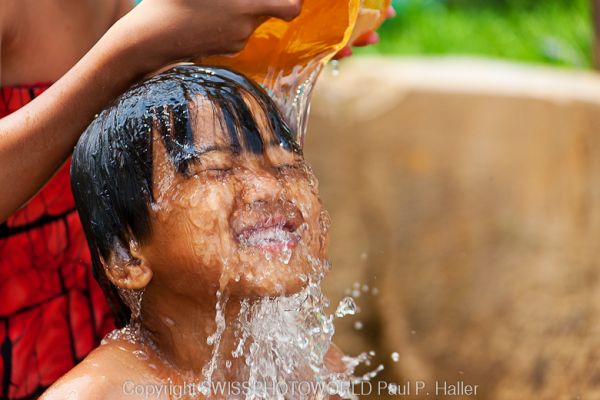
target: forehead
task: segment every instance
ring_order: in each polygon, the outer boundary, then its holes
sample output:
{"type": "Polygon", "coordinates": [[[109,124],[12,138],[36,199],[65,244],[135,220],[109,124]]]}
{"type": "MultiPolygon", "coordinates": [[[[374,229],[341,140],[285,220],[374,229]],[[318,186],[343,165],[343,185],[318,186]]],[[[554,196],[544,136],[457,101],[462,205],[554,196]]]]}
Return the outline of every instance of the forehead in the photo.
{"type": "Polygon", "coordinates": [[[272,103],[265,104],[249,93],[240,91],[234,101],[224,101],[203,95],[190,96],[185,108],[170,109],[169,122],[166,127],[155,126],[153,133],[153,156],[156,168],[161,165],[160,171],[173,169],[185,175],[193,174],[189,167],[193,166],[192,170],[197,170],[197,163],[203,164],[218,157],[225,155],[238,164],[252,160],[275,165],[294,162],[302,157],[299,149],[288,132],[281,129],[287,129],[281,121],[277,111],[272,103]],[[174,165],[167,169],[163,161],[169,161],[174,165]]]}
{"type": "Polygon", "coordinates": [[[232,110],[204,96],[198,95],[191,99],[188,109],[191,129],[193,133],[193,142],[197,152],[201,154],[208,150],[219,149],[223,150],[227,149],[235,153],[239,153],[245,150],[259,154],[264,148],[280,142],[277,137],[268,119],[268,113],[254,97],[246,93],[240,93],[241,102],[232,104],[238,109],[232,110]]]}
{"type": "Polygon", "coordinates": [[[226,108],[220,107],[214,100],[210,100],[203,96],[196,96],[190,103],[189,111],[190,115],[190,123],[194,136],[193,140],[197,155],[201,157],[209,152],[219,152],[230,153],[239,157],[261,158],[276,164],[288,162],[290,158],[300,158],[301,154],[295,146],[290,146],[287,140],[292,141],[291,137],[284,137],[274,129],[273,122],[274,118],[280,118],[275,109],[266,109],[263,104],[250,94],[242,92],[240,97],[244,104],[237,104],[246,110],[237,110],[240,114],[234,117],[226,108]]]}

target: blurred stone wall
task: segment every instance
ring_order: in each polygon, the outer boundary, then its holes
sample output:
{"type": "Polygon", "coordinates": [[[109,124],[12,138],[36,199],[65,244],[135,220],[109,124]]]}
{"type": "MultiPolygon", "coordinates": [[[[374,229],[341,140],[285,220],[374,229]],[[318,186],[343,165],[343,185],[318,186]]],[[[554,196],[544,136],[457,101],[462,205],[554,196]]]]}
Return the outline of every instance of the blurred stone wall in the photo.
{"type": "Polygon", "coordinates": [[[337,343],[349,354],[374,349],[386,368],[380,378],[398,383],[425,379],[433,391],[435,380],[479,385],[479,399],[600,399],[600,112],[600,77],[589,74],[464,59],[403,60],[372,58],[357,58],[342,63],[338,77],[326,70],[317,88],[305,151],[319,178],[322,197],[332,216],[331,257],[334,269],[326,281],[326,291],[335,304],[357,282],[378,290],[378,294],[362,293],[358,301],[362,313],[338,322],[337,343]],[[390,352],[399,352],[399,362],[391,361],[390,352]],[[357,321],[363,324],[362,330],[354,329],[357,321]]]}

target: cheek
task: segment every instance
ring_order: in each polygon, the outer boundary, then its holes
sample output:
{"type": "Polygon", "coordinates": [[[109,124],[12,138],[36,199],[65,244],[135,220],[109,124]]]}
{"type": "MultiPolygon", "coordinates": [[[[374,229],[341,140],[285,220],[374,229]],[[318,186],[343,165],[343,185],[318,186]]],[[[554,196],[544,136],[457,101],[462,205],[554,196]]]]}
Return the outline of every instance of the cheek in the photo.
{"type": "Polygon", "coordinates": [[[283,192],[286,199],[295,203],[295,204],[301,211],[304,218],[310,217],[315,212],[319,212],[320,206],[317,192],[312,190],[307,180],[301,177],[296,177],[294,178],[281,181],[284,189],[283,192]]]}
{"type": "Polygon", "coordinates": [[[329,221],[327,212],[323,209],[322,204],[317,192],[311,186],[304,178],[297,181],[286,184],[286,195],[289,201],[293,201],[300,210],[308,227],[307,234],[304,236],[308,246],[316,250],[320,251],[326,246],[329,221]]]}
{"type": "Polygon", "coordinates": [[[229,217],[232,211],[234,195],[232,185],[225,181],[194,183],[186,182],[187,190],[182,187],[176,198],[172,198],[167,207],[163,207],[156,219],[152,244],[152,251],[160,265],[165,265],[170,268],[174,266],[196,272],[208,273],[212,276],[216,271],[220,269],[224,259],[232,250],[232,243],[229,225],[229,217]]]}
{"type": "Polygon", "coordinates": [[[203,264],[212,264],[217,261],[222,262],[222,258],[227,256],[232,250],[233,241],[229,221],[233,209],[234,199],[234,188],[232,183],[225,181],[201,185],[202,189],[194,192],[186,217],[186,223],[190,226],[189,230],[193,232],[193,239],[191,245],[195,255],[203,264]]]}

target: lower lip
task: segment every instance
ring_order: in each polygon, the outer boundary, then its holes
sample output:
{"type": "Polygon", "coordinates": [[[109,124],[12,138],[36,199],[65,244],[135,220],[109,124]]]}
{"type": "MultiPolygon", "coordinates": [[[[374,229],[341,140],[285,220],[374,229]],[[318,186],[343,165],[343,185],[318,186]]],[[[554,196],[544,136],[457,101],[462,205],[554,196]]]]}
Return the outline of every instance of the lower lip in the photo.
{"type": "Polygon", "coordinates": [[[273,253],[278,253],[286,249],[292,249],[296,247],[299,241],[299,235],[295,233],[284,230],[278,227],[266,228],[254,230],[249,235],[242,235],[238,239],[241,244],[247,247],[251,247],[256,248],[273,253]]]}

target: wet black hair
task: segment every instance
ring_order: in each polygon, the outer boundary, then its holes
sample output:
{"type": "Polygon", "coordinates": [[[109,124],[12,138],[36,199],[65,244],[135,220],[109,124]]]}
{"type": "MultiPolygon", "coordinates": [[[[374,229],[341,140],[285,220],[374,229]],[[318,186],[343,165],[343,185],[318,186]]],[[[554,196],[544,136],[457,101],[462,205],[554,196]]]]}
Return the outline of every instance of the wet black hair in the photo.
{"type": "Polygon", "coordinates": [[[142,244],[151,233],[149,208],[154,199],[152,188],[153,161],[152,134],[153,129],[157,132],[165,146],[169,158],[178,173],[190,176],[189,164],[199,159],[193,137],[202,133],[193,131],[190,110],[199,97],[208,101],[229,138],[231,151],[235,153],[245,152],[262,153],[267,145],[276,144],[290,151],[301,153],[300,149],[274,103],[264,90],[242,75],[228,69],[187,65],[173,68],[132,87],[97,116],[80,138],[74,150],[71,166],[71,182],[76,204],[91,252],[94,275],[102,288],[112,309],[117,326],[123,326],[129,322],[130,312],[105,274],[102,260],[108,261],[120,245],[127,250],[131,238],[142,244]],[[245,100],[252,96],[265,113],[270,129],[269,133],[262,133],[273,143],[264,143],[259,131],[258,121],[245,100]]]}

